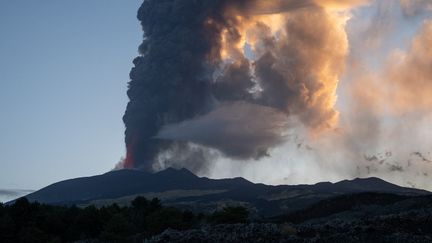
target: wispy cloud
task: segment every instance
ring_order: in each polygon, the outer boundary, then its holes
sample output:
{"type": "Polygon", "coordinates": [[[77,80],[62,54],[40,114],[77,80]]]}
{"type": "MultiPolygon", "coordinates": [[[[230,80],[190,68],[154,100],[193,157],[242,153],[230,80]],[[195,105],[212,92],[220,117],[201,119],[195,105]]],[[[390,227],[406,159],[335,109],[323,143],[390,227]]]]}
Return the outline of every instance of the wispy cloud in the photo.
{"type": "Polygon", "coordinates": [[[35,190],[17,189],[0,189],[0,202],[6,202],[12,200],[30,193],[34,191],[35,190]]]}

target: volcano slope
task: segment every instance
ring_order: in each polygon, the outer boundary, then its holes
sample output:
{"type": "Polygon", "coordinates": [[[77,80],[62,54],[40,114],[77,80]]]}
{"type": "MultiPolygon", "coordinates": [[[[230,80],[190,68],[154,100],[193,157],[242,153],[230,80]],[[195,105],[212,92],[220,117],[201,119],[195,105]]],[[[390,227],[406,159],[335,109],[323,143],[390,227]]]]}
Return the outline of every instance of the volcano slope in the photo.
{"type": "MultiPolygon", "coordinates": [[[[160,198],[164,204],[198,212],[210,212],[225,206],[236,206],[240,205],[248,208],[252,215],[266,218],[290,213],[305,209],[321,201],[340,196],[346,196],[348,201],[356,202],[359,198],[350,198],[349,195],[368,192],[379,193],[385,193],[385,200],[395,201],[414,196],[429,195],[427,191],[417,189],[401,187],[387,182],[378,178],[369,178],[346,180],[335,183],[325,182],[312,185],[285,185],[273,186],[253,183],[242,178],[218,179],[212,179],[197,176],[185,169],[178,170],[170,168],[163,171],[152,173],[134,170],[123,170],[113,171],[97,176],[79,178],[58,182],[41,189],[26,196],[27,200],[56,205],[73,205],[84,206],[91,205],[102,206],[114,203],[125,206],[137,196],[143,196],[147,198],[160,198]]],[[[374,202],[374,197],[363,196],[363,201],[368,199],[374,202]]]]}

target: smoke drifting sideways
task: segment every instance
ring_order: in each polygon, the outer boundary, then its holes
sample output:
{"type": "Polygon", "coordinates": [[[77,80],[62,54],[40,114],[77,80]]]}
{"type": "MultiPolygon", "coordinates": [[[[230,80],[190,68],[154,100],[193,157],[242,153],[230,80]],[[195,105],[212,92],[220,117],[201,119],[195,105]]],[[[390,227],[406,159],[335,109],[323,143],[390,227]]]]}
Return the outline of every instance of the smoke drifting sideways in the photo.
{"type": "Polygon", "coordinates": [[[375,1],[367,8],[372,14],[372,18],[352,19],[347,26],[350,46],[350,52],[344,77],[344,81],[340,86],[339,94],[345,94],[340,110],[339,134],[327,138],[327,145],[321,146],[315,145],[322,151],[337,150],[337,156],[330,156],[335,160],[345,161],[340,167],[344,174],[352,177],[363,176],[377,176],[401,185],[418,187],[431,190],[431,178],[432,164],[430,164],[432,148],[432,131],[431,127],[432,115],[430,108],[432,104],[430,96],[432,80],[430,65],[432,61],[432,53],[429,48],[432,44],[432,13],[427,11],[431,1],[375,1]],[[419,8],[423,11],[411,11],[419,8]]]}
{"type": "Polygon", "coordinates": [[[423,13],[432,10],[432,2],[428,0],[400,0],[400,4],[404,15],[408,17],[412,17],[423,13]]]}
{"type": "MultiPolygon", "coordinates": [[[[335,127],[338,114],[334,107],[338,77],[343,70],[347,47],[347,39],[343,28],[347,17],[340,14],[333,14],[318,3],[336,1],[273,1],[219,0],[188,1],[172,0],[145,0],[139,10],[138,17],[144,30],[144,40],[139,48],[141,55],[134,60],[135,67],[131,70],[128,94],[130,101],[124,116],[127,153],[123,167],[150,170],[160,154],[173,148],[185,147],[190,142],[220,151],[224,156],[243,159],[260,158],[267,155],[267,150],[284,141],[284,130],[295,121],[309,127],[311,134],[335,127]]],[[[202,163],[191,156],[189,161],[178,162],[187,167],[189,163],[202,163]]]]}

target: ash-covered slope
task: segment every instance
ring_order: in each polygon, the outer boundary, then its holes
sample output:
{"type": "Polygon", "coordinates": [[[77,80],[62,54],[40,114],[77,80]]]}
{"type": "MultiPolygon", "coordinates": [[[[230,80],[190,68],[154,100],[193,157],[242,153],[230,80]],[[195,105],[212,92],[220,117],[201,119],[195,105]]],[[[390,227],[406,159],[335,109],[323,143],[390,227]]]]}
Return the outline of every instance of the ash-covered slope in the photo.
{"type": "Polygon", "coordinates": [[[151,192],[162,192],[174,190],[192,190],[221,189],[228,190],[233,189],[247,185],[252,185],[252,183],[241,178],[214,180],[206,178],[201,178],[196,176],[186,169],[176,170],[171,168],[157,173],[152,173],[135,170],[123,170],[113,171],[100,175],[89,177],[85,177],[67,180],[55,183],[26,196],[29,200],[52,204],[66,204],[89,201],[99,199],[113,199],[126,196],[151,192]]]}
{"type": "Polygon", "coordinates": [[[255,184],[242,178],[222,179],[211,179],[197,176],[185,169],[178,170],[168,169],[157,173],[151,173],[134,170],[122,170],[109,172],[101,175],[79,178],[58,182],[26,196],[29,200],[52,204],[70,204],[86,205],[90,204],[103,205],[113,203],[126,204],[138,195],[161,198],[165,204],[172,205],[199,211],[213,210],[217,207],[234,204],[247,206],[259,214],[272,215],[298,210],[317,202],[334,196],[365,192],[376,192],[391,193],[401,195],[419,195],[428,194],[429,192],[416,189],[400,187],[377,178],[346,180],[336,183],[325,182],[312,185],[291,185],[272,186],[261,184],[255,184]]]}

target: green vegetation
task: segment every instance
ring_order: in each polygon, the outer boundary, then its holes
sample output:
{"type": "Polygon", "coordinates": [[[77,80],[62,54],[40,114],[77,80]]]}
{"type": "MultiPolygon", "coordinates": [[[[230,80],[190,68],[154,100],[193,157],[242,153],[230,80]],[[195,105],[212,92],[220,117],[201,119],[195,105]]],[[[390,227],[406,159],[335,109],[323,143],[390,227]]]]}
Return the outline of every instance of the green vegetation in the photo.
{"type": "Polygon", "coordinates": [[[247,209],[243,207],[239,206],[237,207],[228,207],[224,208],[220,211],[215,211],[209,218],[210,222],[214,224],[228,224],[241,223],[245,223],[247,222],[249,217],[249,213],[247,209]]]}
{"type": "Polygon", "coordinates": [[[46,205],[35,202],[31,203],[25,198],[18,199],[13,205],[0,205],[0,242],[4,243],[13,242],[67,242],[88,239],[97,239],[107,242],[138,242],[153,235],[158,234],[168,228],[182,230],[194,228],[204,224],[226,224],[247,222],[249,213],[245,207],[231,207],[225,208],[221,211],[217,211],[210,215],[196,214],[189,211],[184,211],[171,207],[164,207],[159,199],[148,200],[143,197],[136,197],[129,207],[121,207],[115,204],[98,208],[91,206],[84,208],[46,205]]]}

